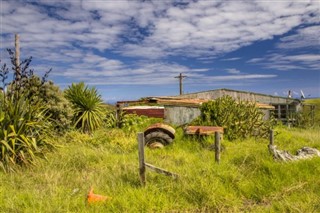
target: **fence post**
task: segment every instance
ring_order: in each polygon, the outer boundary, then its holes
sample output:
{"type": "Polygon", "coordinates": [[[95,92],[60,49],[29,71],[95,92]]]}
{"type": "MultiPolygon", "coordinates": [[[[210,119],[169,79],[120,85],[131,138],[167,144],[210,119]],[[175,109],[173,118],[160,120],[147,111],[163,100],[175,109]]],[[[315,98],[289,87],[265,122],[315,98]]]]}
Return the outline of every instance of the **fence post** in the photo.
{"type": "Polygon", "coordinates": [[[274,147],[275,149],[274,144],[274,131],[271,129],[270,128],[269,135],[269,143],[268,148],[270,153],[273,154],[274,154],[274,147]]]}
{"type": "Polygon", "coordinates": [[[137,136],[138,142],[138,146],[139,164],[139,171],[140,181],[143,186],[145,186],[146,182],[146,177],[145,173],[146,171],[144,155],[144,146],[145,142],[144,137],[144,133],[140,132],[139,132],[137,136]]]}
{"type": "Polygon", "coordinates": [[[274,131],[272,130],[270,130],[269,133],[270,145],[273,146],[274,144],[274,131]]]}
{"type": "Polygon", "coordinates": [[[220,132],[217,132],[216,130],[215,135],[215,162],[219,164],[220,162],[220,149],[221,151],[220,142],[220,132]]]}

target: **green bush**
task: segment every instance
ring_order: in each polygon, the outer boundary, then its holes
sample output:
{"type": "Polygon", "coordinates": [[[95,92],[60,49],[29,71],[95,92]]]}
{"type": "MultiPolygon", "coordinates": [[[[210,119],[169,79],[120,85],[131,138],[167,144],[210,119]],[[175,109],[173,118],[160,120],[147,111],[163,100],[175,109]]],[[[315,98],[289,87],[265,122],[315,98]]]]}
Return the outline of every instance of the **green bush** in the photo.
{"type": "Polygon", "coordinates": [[[49,81],[43,84],[43,93],[40,93],[40,101],[45,105],[47,109],[46,111],[46,115],[50,116],[50,120],[56,132],[57,131],[61,133],[62,133],[69,129],[71,125],[71,121],[73,113],[72,106],[71,108],[71,103],[65,98],[63,93],[58,86],[57,86],[51,81],[49,81]]]}
{"type": "Polygon", "coordinates": [[[141,131],[153,123],[161,122],[160,121],[160,119],[152,118],[150,118],[146,116],[141,116],[134,114],[128,114],[122,111],[116,115],[116,111],[110,111],[112,112],[108,112],[105,121],[105,126],[108,128],[120,128],[127,132],[140,131],[141,131]]]}
{"type": "Polygon", "coordinates": [[[320,100],[319,98],[317,99],[312,99],[304,100],[302,104],[302,109],[293,116],[293,117],[295,120],[294,125],[295,127],[304,128],[309,128],[313,127],[315,128],[320,126],[320,100]]]}
{"type": "Polygon", "coordinates": [[[32,164],[36,156],[43,156],[46,149],[54,147],[45,140],[49,134],[49,131],[51,126],[45,105],[39,100],[39,92],[41,91],[46,80],[47,72],[41,84],[35,86],[36,90],[29,90],[34,86],[33,82],[37,77],[34,75],[32,70],[28,69],[31,59],[24,60],[19,67],[14,63],[15,59],[12,51],[9,52],[13,67],[13,79],[7,83],[9,76],[9,69],[5,64],[1,66],[0,75],[1,84],[0,117],[0,166],[3,171],[14,171],[17,165],[28,165],[32,164]]]}
{"type": "Polygon", "coordinates": [[[102,125],[104,114],[105,116],[103,102],[101,96],[97,92],[96,88],[90,88],[82,82],[73,84],[65,90],[65,97],[71,102],[74,112],[72,121],[74,126],[79,129],[83,132],[87,133],[91,133],[102,125]]]}
{"type": "Polygon", "coordinates": [[[50,120],[55,131],[62,133],[69,129],[71,124],[71,121],[73,113],[70,102],[65,98],[63,93],[58,86],[57,86],[51,81],[47,81],[43,82],[37,75],[33,75],[23,81],[25,82],[24,89],[22,92],[32,104],[40,103],[46,107],[46,116],[50,117],[49,121],[50,120]]]}
{"type": "Polygon", "coordinates": [[[39,104],[36,105],[30,104],[29,100],[22,97],[19,100],[8,98],[3,102],[1,103],[0,116],[0,145],[1,149],[0,156],[0,167],[5,171],[13,171],[16,164],[17,165],[30,165],[38,154],[41,157],[47,148],[53,146],[45,140],[51,123],[48,122],[45,109],[39,104]]]}
{"type": "Polygon", "coordinates": [[[264,114],[261,110],[256,107],[255,103],[250,102],[246,101],[236,101],[229,96],[224,96],[224,97],[205,103],[201,106],[201,115],[195,120],[191,123],[198,125],[219,126],[224,127],[224,134],[226,138],[230,140],[234,140],[240,138],[246,138],[252,136],[259,136],[266,137],[270,128],[272,127],[273,123],[272,121],[263,121],[264,114]]]}

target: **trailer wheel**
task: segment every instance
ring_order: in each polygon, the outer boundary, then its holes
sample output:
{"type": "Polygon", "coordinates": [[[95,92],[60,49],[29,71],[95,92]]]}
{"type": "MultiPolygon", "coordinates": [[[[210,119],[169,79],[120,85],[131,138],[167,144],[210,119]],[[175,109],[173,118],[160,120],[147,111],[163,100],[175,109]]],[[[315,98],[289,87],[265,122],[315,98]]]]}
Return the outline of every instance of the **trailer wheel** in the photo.
{"type": "Polygon", "coordinates": [[[154,131],[156,132],[151,132],[146,135],[145,138],[145,143],[148,147],[153,148],[163,148],[161,147],[171,144],[173,140],[169,135],[163,132],[159,131],[154,131]]]}

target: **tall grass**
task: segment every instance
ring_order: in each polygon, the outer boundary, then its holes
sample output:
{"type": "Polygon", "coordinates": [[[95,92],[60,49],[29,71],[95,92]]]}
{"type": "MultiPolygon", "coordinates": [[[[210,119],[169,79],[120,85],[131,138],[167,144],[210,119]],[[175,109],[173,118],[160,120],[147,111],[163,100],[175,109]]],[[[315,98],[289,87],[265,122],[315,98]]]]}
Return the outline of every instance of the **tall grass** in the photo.
{"type": "MultiPolygon", "coordinates": [[[[93,137],[77,132],[70,132],[63,138],[59,138],[60,149],[54,153],[49,154],[46,161],[38,159],[36,167],[13,174],[6,174],[0,173],[0,209],[4,212],[217,212],[320,212],[320,206],[319,194],[320,188],[320,158],[288,163],[277,162],[272,159],[267,149],[268,141],[251,139],[233,142],[223,141],[224,150],[221,154],[221,161],[219,165],[214,163],[214,152],[209,148],[213,141],[212,137],[199,141],[194,138],[184,136],[181,129],[177,130],[176,138],[173,144],[162,149],[156,150],[146,149],[146,162],[159,166],[180,175],[178,181],[147,170],[147,184],[145,188],[140,185],[138,173],[138,160],[136,136],[134,132],[129,134],[117,129],[113,130],[102,129],[94,133],[93,137]],[[86,205],[85,197],[91,185],[96,193],[111,196],[112,200],[100,205],[86,205]]],[[[320,148],[320,134],[316,131],[300,130],[279,128],[275,141],[279,148],[291,150],[305,146],[320,148]]]]}
{"type": "Polygon", "coordinates": [[[314,117],[315,122],[315,126],[319,127],[320,125],[320,98],[317,98],[313,99],[308,99],[304,101],[304,103],[313,105],[315,106],[314,117]]]}

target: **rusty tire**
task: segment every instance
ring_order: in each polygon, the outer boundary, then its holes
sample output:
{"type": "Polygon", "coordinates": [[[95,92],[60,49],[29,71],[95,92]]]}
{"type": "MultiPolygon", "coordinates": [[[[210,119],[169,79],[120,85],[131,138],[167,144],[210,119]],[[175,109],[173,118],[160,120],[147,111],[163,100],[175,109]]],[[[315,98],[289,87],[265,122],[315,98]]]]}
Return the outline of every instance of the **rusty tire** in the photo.
{"type": "Polygon", "coordinates": [[[148,147],[152,147],[151,145],[154,143],[160,143],[164,146],[169,145],[173,140],[169,135],[165,133],[160,131],[155,131],[157,132],[151,132],[145,136],[145,143],[148,147]]]}

